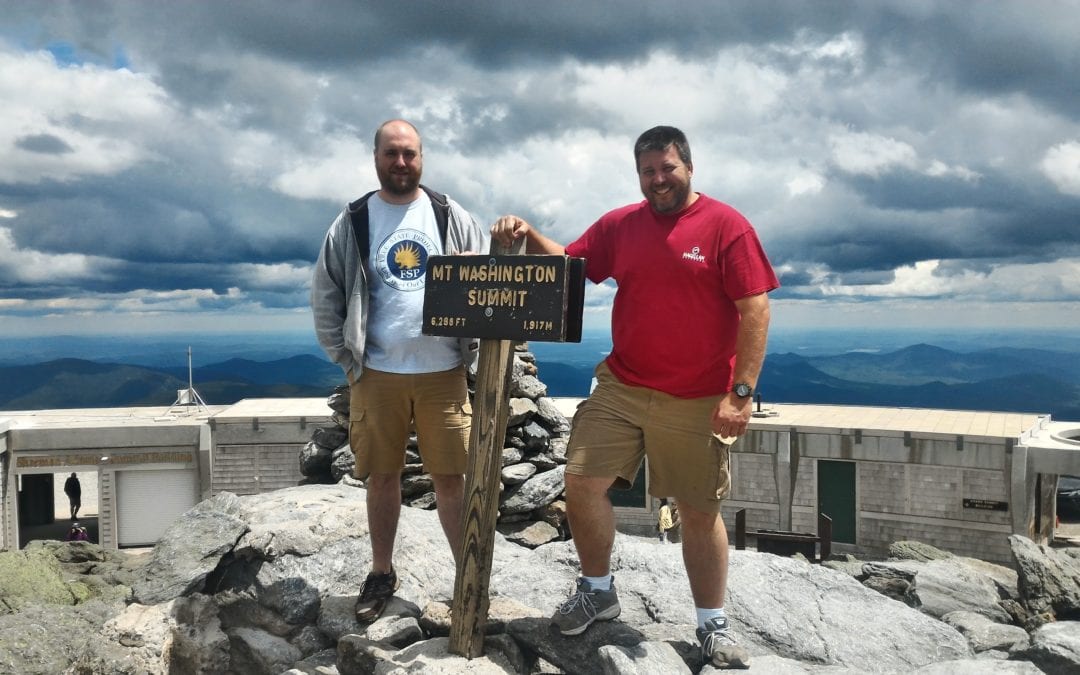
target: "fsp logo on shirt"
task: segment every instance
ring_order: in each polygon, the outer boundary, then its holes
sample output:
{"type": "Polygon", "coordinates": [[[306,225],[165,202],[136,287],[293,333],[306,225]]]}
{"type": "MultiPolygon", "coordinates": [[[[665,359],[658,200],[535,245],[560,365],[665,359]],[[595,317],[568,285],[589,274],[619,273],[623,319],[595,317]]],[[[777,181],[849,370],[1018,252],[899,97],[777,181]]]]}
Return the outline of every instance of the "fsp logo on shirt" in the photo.
{"type": "Polygon", "coordinates": [[[705,263],[705,257],[700,254],[700,247],[694,246],[689,252],[685,252],[681,255],[683,259],[701,263],[705,263]]]}
{"type": "Polygon", "coordinates": [[[424,277],[429,256],[435,254],[438,250],[434,241],[422,232],[410,229],[403,229],[395,232],[381,243],[377,251],[376,264],[377,272],[384,283],[400,291],[413,291],[424,288],[424,277]]]}

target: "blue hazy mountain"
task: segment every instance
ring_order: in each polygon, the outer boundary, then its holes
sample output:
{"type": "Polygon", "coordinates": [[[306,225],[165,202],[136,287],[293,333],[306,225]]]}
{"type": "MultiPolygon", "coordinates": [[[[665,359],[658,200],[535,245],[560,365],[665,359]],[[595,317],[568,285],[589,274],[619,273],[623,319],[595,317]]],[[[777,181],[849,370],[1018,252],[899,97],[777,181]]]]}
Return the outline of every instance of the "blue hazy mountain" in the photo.
{"type": "MultiPolygon", "coordinates": [[[[765,402],[891,406],[1049,413],[1056,419],[1080,420],[1080,340],[1070,334],[1049,332],[919,333],[839,331],[778,331],[770,336],[770,350],[758,386],[765,402]]],[[[188,382],[187,349],[191,345],[194,387],[209,404],[228,404],[247,397],[323,397],[345,380],[339,368],[324,357],[311,335],[301,333],[215,336],[127,337],[59,337],[43,339],[0,338],[0,410],[171,404],[188,382]]],[[[588,393],[595,366],[610,351],[610,339],[606,331],[586,332],[580,344],[531,342],[540,376],[552,397],[582,397],[588,393]]]]}

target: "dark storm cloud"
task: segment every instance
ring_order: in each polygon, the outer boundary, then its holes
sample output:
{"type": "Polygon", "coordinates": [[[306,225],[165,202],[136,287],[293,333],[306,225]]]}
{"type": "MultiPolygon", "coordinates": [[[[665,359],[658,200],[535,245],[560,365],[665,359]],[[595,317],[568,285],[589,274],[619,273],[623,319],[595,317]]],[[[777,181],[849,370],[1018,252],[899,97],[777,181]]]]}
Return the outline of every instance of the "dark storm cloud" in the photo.
{"type": "Polygon", "coordinates": [[[64,140],[56,136],[49,134],[35,134],[18,138],[15,142],[16,147],[35,153],[61,155],[74,151],[64,140]]]}

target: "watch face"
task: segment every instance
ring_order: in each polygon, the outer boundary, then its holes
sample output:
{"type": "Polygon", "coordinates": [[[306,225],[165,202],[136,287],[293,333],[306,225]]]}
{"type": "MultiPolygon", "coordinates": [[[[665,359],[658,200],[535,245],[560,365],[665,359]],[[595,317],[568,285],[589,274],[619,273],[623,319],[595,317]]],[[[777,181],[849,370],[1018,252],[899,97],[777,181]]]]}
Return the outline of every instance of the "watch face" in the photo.
{"type": "Polygon", "coordinates": [[[750,386],[744,383],[739,383],[734,386],[733,390],[735,394],[739,397],[744,398],[750,396],[752,390],[750,386]]]}

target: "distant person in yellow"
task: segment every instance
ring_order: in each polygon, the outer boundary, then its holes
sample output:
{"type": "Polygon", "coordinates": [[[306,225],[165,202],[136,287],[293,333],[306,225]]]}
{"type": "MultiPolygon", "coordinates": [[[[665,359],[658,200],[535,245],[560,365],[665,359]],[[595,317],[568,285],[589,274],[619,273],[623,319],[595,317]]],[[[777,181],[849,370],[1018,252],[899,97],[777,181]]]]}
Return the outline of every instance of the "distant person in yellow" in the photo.
{"type": "Polygon", "coordinates": [[[661,498],[660,507],[658,511],[658,521],[657,525],[659,542],[667,544],[669,532],[674,528],[674,519],[673,508],[669,503],[667,498],[661,498]]]}
{"type": "Polygon", "coordinates": [[[378,617],[400,584],[392,561],[401,504],[400,480],[411,425],[415,426],[424,468],[432,477],[440,522],[454,554],[459,541],[467,448],[470,436],[471,414],[465,370],[477,354],[477,341],[421,335],[426,264],[432,255],[488,250],[488,237],[478,221],[455,201],[420,184],[424,158],[420,134],[411,123],[396,118],[381,125],[374,136],[374,165],[381,188],[348,205],[332,223],[323,243],[312,280],[311,301],[317,337],[326,354],[344,370],[351,388],[349,441],[356,457],[354,477],[366,481],[368,521],[372,551],[371,570],[362,585],[355,609],[357,621],[368,622],[378,617]]]}
{"type": "Polygon", "coordinates": [[[660,511],[657,512],[657,535],[661,543],[667,543],[667,534],[674,526],[674,522],[672,518],[672,508],[667,503],[667,497],[660,497],[660,511]]]}

